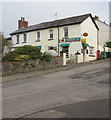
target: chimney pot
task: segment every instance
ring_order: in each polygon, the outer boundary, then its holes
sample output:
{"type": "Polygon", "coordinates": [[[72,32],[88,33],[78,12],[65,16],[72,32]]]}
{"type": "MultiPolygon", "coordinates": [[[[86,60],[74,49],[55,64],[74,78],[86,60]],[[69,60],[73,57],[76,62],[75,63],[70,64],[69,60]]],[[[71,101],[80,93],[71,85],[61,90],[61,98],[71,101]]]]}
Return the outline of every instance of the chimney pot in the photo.
{"type": "Polygon", "coordinates": [[[21,20],[18,20],[18,29],[23,28],[29,27],[28,26],[28,22],[24,20],[26,19],[23,17],[21,17],[21,20]]]}
{"type": "Polygon", "coordinates": [[[96,16],[92,18],[94,18],[94,20],[99,20],[99,17],[95,15],[96,16]]]}

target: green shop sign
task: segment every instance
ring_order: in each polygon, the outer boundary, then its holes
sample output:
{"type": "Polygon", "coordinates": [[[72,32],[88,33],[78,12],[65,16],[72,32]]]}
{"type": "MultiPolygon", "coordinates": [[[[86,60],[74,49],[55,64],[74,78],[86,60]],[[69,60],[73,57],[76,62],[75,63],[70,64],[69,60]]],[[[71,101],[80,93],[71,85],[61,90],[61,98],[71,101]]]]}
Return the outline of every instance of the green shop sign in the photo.
{"type": "Polygon", "coordinates": [[[69,38],[65,39],[65,42],[74,42],[82,40],[81,39],[81,37],[77,37],[73,38],[69,38]]]}

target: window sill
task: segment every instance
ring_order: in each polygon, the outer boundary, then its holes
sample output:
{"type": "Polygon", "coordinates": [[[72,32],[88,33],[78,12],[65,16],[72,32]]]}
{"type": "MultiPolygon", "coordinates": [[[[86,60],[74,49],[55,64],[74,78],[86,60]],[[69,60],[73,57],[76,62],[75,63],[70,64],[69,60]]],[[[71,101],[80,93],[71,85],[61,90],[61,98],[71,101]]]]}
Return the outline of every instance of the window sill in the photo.
{"type": "Polygon", "coordinates": [[[40,42],[40,40],[36,40],[35,42],[40,42]]]}
{"type": "Polygon", "coordinates": [[[88,55],[91,57],[95,57],[95,55],[88,55]]]}
{"type": "Polygon", "coordinates": [[[23,42],[21,43],[25,43],[27,42],[23,42]]]}
{"type": "Polygon", "coordinates": [[[53,38],[49,38],[48,40],[55,40],[53,38]]]}
{"type": "Polygon", "coordinates": [[[64,37],[64,39],[69,39],[69,37],[64,37]]]}

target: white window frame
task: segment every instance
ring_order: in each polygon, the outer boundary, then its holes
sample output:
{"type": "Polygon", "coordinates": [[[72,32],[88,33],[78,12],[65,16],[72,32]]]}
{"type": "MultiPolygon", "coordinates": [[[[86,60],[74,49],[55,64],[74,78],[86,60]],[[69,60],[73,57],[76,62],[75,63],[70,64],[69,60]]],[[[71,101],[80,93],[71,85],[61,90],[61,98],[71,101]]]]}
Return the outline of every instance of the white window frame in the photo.
{"type": "Polygon", "coordinates": [[[68,27],[64,27],[64,38],[68,38],[68,27]]]}
{"type": "Polygon", "coordinates": [[[23,35],[23,41],[24,39],[23,43],[26,43],[27,41],[27,34],[25,32],[23,35]]]}
{"type": "Polygon", "coordinates": [[[17,40],[16,44],[19,44],[20,40],[20,35],[18,35],[20,34],[16,35],[17,40]]]}
{"type": "Polygon", "coordinates": [[[38,31],[37,34],[37,40],[35,41],[40,41],[40,31],[38,31]]]}
{"type": "Polygon", "coordinates": [[[49,40],[53,40],[53,29],[52,29],[50,30],[49,31],[49,40]]]}

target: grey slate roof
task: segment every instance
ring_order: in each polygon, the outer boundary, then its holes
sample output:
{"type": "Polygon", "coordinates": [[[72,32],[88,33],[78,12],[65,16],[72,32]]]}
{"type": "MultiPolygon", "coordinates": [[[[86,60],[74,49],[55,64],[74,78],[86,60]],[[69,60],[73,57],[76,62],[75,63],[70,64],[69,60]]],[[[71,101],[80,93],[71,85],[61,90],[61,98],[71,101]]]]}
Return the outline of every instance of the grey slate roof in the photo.
{"type": "Polygon", "coordinates": [[[99,30],[98,27],[95,22],[91,14],[87,14],[83,15],[77,16],[61,19],[47,22],[45,22],[38,24],[30,26],[29,26],[26,28],[22,28],[15,31],[10,34],[11,35],[18,34],[22,33],[27,32],[38,30],[50,28],[64,26],[74,24],[80,24],[81,23],[90,16],[95,25],[98,30],[99,30]]]}

